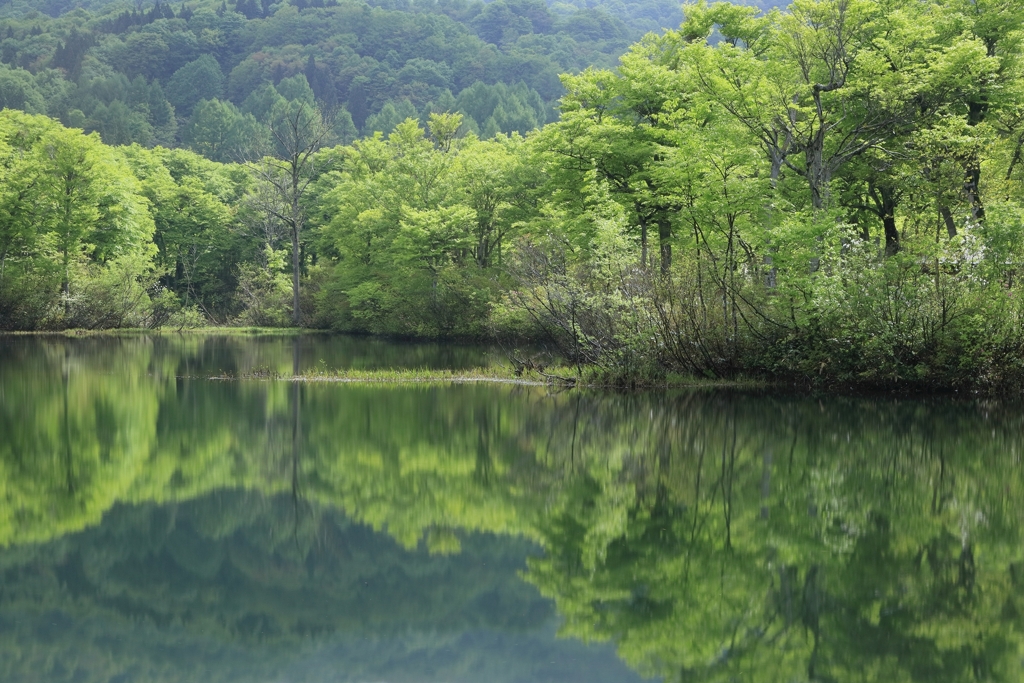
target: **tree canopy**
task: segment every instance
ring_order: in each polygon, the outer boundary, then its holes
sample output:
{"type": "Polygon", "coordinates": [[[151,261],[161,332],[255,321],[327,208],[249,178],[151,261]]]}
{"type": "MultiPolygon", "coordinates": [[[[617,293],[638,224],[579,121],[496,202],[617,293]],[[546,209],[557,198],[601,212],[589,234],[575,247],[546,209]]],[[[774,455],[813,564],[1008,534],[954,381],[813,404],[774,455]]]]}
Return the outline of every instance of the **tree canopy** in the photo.
{"type": "Polygon", "coordinates": [[[28,251],[12,252],[27,223],[15,216],[3,226],[10,279],[0,275],[0,299],[28,308],[0,319],[7,328],[216,323],[287,325],[421,337],[480,337],[542,340],[611,383],[657,382],[674,373],[848,385],[1003,390],[1024,387],[1024,333],[1017,275],[1023,254],[1021,8],[1011,2],[981,3],[800,0],[784,10],[720,3],[688,5],[680,28],[645,35],[612,63],[558,48],[572,22],[537,2],[385,10],[352,2],[233,12],[201,7],[109,16],[56,41],[81,13],[11,21],[3,96],[123,147],[109,155],[159,159],[177,185],[190,177],[209,194],[168,243],[159,216],[170,217],[148,174],[120,187],[146,196],[157,253],[130,278],[147,296],[137,313],[73,317],[75,242],[92,218],[72,215],[50,234],[69,243],[29,268],[28,251]],[[165,151],[158,143],[185,145],[217,164],[165,151]],[[21,63],[22,39],[39,50],[36,61],[21,63]],[[123,55],[152,48],[160,59],[123,55]]]}

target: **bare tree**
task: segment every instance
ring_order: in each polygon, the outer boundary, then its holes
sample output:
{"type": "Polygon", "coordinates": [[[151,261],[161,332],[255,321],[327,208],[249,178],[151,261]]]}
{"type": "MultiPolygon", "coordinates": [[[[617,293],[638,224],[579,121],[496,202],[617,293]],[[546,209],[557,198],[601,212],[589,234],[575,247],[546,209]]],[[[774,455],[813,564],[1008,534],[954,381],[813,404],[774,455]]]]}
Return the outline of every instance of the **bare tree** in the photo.
{"type": "Polygon", "coordinates": [[[294,100],[273,113],[270,124],[270,144],[274,147],[256,159],[246,163],[258,181],[257,190],[251,198],[253,204],[271,220],[282,223],[290,234],[292,250],[293,323],[297,326],[301,323],[299,294],[300,290],[301,246],[302,233],[306,220],[303,198],[317,175],[316,153],[326,145],[332,132],[332,115],[319,106],[294,100]]]}

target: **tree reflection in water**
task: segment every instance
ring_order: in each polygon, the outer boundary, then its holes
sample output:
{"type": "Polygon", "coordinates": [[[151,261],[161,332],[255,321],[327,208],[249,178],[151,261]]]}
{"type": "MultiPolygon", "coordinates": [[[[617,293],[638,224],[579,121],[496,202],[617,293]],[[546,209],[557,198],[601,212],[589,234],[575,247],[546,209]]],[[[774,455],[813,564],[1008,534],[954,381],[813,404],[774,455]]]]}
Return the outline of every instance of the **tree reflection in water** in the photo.
{"type": "MultiPolygon", "coordinates": [[[[57,611],[74,621],[60,636],[112,619],[140,625],[136,638],[154,628],[166,653],[200,633],[225,662],[238,646],[240,662],[266,667],[326,638],[367,637],[380,645],[400,632],[432,633],[434,655],[476,632],[531,634],[550,622],[552,597],[566,637],[584,641],[613,641],[622,660],[644,676],[676,681],[1016,681],[1022,679],[1021,598],[1021,413],[1013,406],[949,400],[830,400],[701,392],[624,396],[529,387],[336,385],[198,379],[194,368],[211,366],[209,338],[9,342],[0,347],[0,441],[0,661],[14,681],[19,667],[46,657],[47,638],[23,625],[57,611]],[[259,658],[244,643],[259,643],[259,658]]],[[[521,642],[515,655],[492,655],[493,680],[549,680],[502,660],[524,656],[521,642]]],[[[364,676],[400,655],[352,645],[345,662],[362,662],[364,676]]],[[[238,341],[229,360],[235,368],[265,362],[267,349],[238,341]]],[[[294,368],[306,350],[282,343],[271,363],[294,368]]],[[[166,673],[182,660],[149,657],[148,664],[166,673]]],[[[409,681],[425,664],[406,658],[409,681]]],[[[581,668],[547,677],[597,676],[581,668]]],[[[548,646],[530,640],[538,659],[548,646]]]]}

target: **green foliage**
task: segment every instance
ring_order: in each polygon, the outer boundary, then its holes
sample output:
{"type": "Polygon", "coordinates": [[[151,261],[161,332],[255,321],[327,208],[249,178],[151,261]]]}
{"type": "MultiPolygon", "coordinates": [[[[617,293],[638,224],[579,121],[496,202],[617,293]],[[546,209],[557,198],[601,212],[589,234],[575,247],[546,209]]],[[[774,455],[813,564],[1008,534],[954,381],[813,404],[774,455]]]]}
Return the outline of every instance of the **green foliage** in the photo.
{"type": "Polygon", "coordinates": [[[489,85],[479,81],[461,92],[455,101],[455,107],[478,125],[480,136],[485,139],[490,138],[499,132],[507,134],[517,132],[524,134],[546,123],[548,117],[546,108],[539,94],[521,82],[510,88],[501,83],[489,85]]]}
{"type": "Polygon", "coordinates": [[[560,118],[531,139],[548,179],[519,250],[506,320],[531,320],[570,357],[602,368],[628,384],[675,371],[717,377],[752,375],[842,385],[1016,389],[1024,380],[1018,360],[1024,339],[1015,280],[1021,233],[1013,229],[1023,200],[1016,183],[1019,133],[1020,33],[1016,23],[996,35],[981,18],[968,20],[953,6],[817,0],[793,3],[788,13],[758,11],[725,3],[691,5],[680,31],[645,38],[622,57],[618,72],[594,70],[566,78],[560,118]],[[593,220],[595,186],[623,211],[621,232],[635,244],[615,259],[616,280],[593,276],[607,268],[593,220]]]}
{"type": "Polygon", "coordinates": [[[260,326],[287,326],[290,313],[291,300],[291,284],[285,270],[285,254],[267,246],[261,259],[255,263],[248,263],[241,265],[238,273],[237,295],[240,300],[241,310],[239,321],[244,324],[260,326]]]}
{"type": "Polygon", "coordinates": [[[431,114],[429,136],[411,117],[398,125],[386,140],[379,135],[356,143],[340,151],[339,168],[321,179],[322,204],[329,209],[330,223],[322,229],[324,248],[338,254],[333,279],[321,304],[330,307],[336,328],[404,335],[482,335],[497,284],[495,265],[501,262],[503,246],[514,229],[521,186],[523,140],[519,137],[480,141],[473,136],[456,138],[462,120],[458,114],[431,114]],[[341,307],[336,297],[345,297],[341,307]]]}
{"type": "Polygon", "coordinates": [[[196,104],[203,100],[213,100],[223,96],[224,86],[224,76],[219,65],[211,55],[203,56],[183,66],[174,73],[168,82],[166,90],[168,99],[173,106],[184,115],[191,115],[196,104]]]}
{"type": "Polygon", "coordinates": [[[153,137],[153,131],[145,116],[138,112],[132,112],[122,101],[114,99],[109,105],[99,104],[93,109],[89,122],[89,127],[99,133],[105,143],[113,145],[124,145],[136,142],[143,144],[149,144],[153,137]]]}
{"type": "Polygon", "coordinates": [[[183,150],[147,150],[137,146],[117,148],[102,145],[96,135],[65,128],[45,117],[32,117],[8,110],[0,118],[4,182],[0,208],[3,217],[0,233],[0,324],[6,329],[126,327],[159,326],[174,318],[176,326],[197,325],[197,307],[206,315],[230,315],[235,307],[235,263],[253,257],[260,241],[238,229],[235,207],[250,181],[242,168],[220,165],[183,150]]]}
{"type": "Polygon", "coordinates": [[[406,98],[396,104],[390,101],[385,104],[381,111],[367,118],[364,128],[366,135],[372,137],[376,132],[387,136],[394,130],[396,126],[407,119],[416,117],[416,109],[406,98]]]}
{"type": "MultiPolygon", "coordinates": [[[[259,111],[241,105],[255,94],[275,87],[287,100],[321,101],[327,109],[343,108],[351,114],[356,130],[386,132],[413,113],[402,111],[368,127],[367,119],[406,101],[416,113],[453,98],[475,84],[525,89],[540,101],[502,107],[493,130],[525,132],[545,122],[561,91],[557,75],[563,71],[577,71],[595,62],[607,66],[643,31],[674,25],[678,20],[629,28],[600,9],[554,14],[540,1],[499,2],[495,6],[463,3],[367,5],[357,0],[273,3],[250,0],[221,6],[215,2],[176,6],[160,3],[141,11],[97,0],[72,9],[61,0],[43,0],[42,14],[29,12],[40,0],[15,0],[0,10],[0,104],[60,118],[65,124],[101,132],[108,144],[181,144],[173,129],[175,116],[186,126],[200,100],[228,99],[262,122],[270,105],[259,111]]],[[[632,11],[612,10],[629,24],[632,11]]],[[[490,113],[474,122],[484,130],[490,113]]]]}
{"type": "Polygon", "coordinates": [[[10,179],[3,187],[4,227],[0,244],[0,305],[5,310],[4,325],[33,328],[56,326],[110,327],[135,326],[145,323],[149,303],[147,289],[153,277],[153,222],[136,180],[121,154],[102,145],[96,136],[82,136],[78,131],[68,130],[43,117],[28,116],[8,109],[0,117],[0,138],[4,147],[4,172],[10,179]],[[30,288],[37,290],[26,296],[30,288]]]}
{"type": "MultiPolygon", "coordinates": [[[[208,166],[156,151],[167,172],[137,170],[149,208],[132,205],[134,189],[100,196],[93,163],[67,145],[22,182],[20,143],[11,143],[0,281],[10,328],[110,324],[95,312],[73,317],[73,284],[139,237],[97,228],[146,211],[156,222],[156,273],[135,249],[132,283],[152,279],[179,300],[162,311],[198,309],[215,320],[281,321],[280,281],[290,262],[292,324],[408,336],[494,336],[546,338],[582,371],[589,364],[609,382],[638,385],[676,373],[722,378],[753,376],[825,385],[1004,390],[1024,386],[1024,340],[1019,279],[1024,135],[1024,32],[1016,3],[966,7],[956,3],[800,0],[784,12],[723,3],[689,5],[680,29],[641,38],[612,70],[606,60],[556,82],[556,71],[580,69],[582,35],[609,55],[628,32],[605,13],[528,1],[373,8],[351,1],[334,4],[184,8],[104,15],[75,28],[71,14],[33,26],[12,19],[3,39],[2,96],[100,134],[107,144],[179,142],[221,165],[208,166]],[[61,211],[27,199],[64,175],[70,203],[61,211]],[[65,312],[50,294],[57,277],[65,312]],[[77,158],[83,175],[68,179],[77,158]]],[[[147,310],[146,300],[111,272],[95,282],[147,310]]],[[[143,155],[89,147],[96,159],[143,155]]],[[[109,317],[144,321],[148,314],[109,317]]]]}
{"type": "Polygon", "coordinates": [[[214,163],[188,151],[157,148],[151,151],[135,146],[124,150],[133,171],[141,182],[141,191],[149,203],[155,224],[154,242],[158,248],[156,259],[161,271],[160,285],[175,295],[182,309],[198,306],[209,315],[217,317],[234,312],[235,263],[252,257],[258,246],[258,240],[242,232],[235,218],[239,199],[250,180],[237,168],[214,163]]]}
{"type": "Polygon", "coordinates": [[[28,113],[41,114],[46,112],[46,103],[32,76],[28,71],[21,69],[12,69],[4,65],[0,69],[0,109],[5,108],[22,110],[28,113]]]}
{"type": "Polygon", "coordinates": [[[257,122],[252,114],[242,114],[232,103],[213,99],[198,102],[187,125],[182,132],[182,140],[188,148],[214,161],[225,162],[237,162],[252,155],[252,150],[267,147],[266,132],[257,122]]]}

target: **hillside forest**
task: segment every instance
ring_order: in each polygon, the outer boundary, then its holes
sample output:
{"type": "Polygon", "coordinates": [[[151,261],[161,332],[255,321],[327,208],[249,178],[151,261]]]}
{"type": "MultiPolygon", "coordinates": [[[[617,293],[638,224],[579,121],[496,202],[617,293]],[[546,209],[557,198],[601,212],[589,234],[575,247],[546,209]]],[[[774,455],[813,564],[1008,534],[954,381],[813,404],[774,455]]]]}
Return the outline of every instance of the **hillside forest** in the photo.
{"type": "Polygon", "coordinates": [[[1024,382],[1024,324],[1018,272],[1024,251],[1022,3],[1018,0],[798,0],[784,9],[704,2],[676,9],[659,3],[554,4],[520,1],[379,4],[314,2],[122,6],[12,3],[0,24],[0,328],[27,330],[227,324],[304,327],[412,337],[542,339],[576,367],[624,384],[642,383],[674,372],[716,378],[747,376],[885,387],[1014,388],[1024,382]]]}

